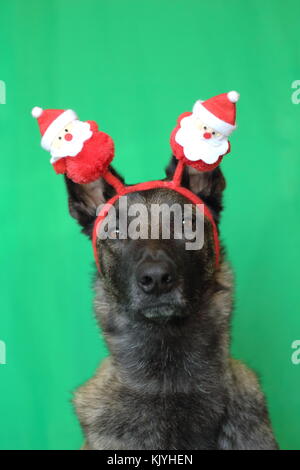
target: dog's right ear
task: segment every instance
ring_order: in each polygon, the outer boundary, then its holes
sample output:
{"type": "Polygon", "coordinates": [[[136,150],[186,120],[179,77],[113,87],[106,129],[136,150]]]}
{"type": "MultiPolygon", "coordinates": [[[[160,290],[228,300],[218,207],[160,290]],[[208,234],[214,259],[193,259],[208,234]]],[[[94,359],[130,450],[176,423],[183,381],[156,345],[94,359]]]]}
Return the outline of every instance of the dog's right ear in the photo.
{"type": "MultiPolygon", "coordinates": [[[[211,171],[200,172],[189,166],[185,166],[182,178],[181,185],[187,188],[203,200],[203,201],[209,208],[217,224],[219,224],[221,212],[223,208],[223,194],[226,184],[225,179],[219,166],[211,171]]],[[[178,161],[173,155],[166,170],[167,179],[171,180],[173,178],[178,162],[178,161]]]]}
{"type": "MultiPolygon", "coordinates": [[[[103,204],[116,194],[116,190],[102,178],[100,178],[92,183],[84,184],[79,184],[75,183],[67,177],[65,176],[66,187],[68,194],[68,199],[69,211],[72,217],[74,217],[82,227],[82,232],[89,236],[91,239],[93,230],[94,223],[96,219],[98,211],[100,205],[103,204]]],[[[111,173],[118,177],[119,180],[123,182],[123,179],[110,167],[111,173]]]]}

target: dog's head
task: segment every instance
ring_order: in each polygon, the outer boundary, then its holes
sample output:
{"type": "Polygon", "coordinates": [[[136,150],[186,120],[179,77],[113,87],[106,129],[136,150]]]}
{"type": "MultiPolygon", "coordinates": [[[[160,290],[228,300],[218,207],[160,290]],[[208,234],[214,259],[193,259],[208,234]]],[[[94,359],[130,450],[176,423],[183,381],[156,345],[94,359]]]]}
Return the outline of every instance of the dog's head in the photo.
{"type": "MultiPolygon", "coordinates": [[[[205,217],[199,223],[199,209],[181,194],[168,188],[155,188],[147,190],[134,192],[118,200],[114,207],[113,218],[109,213],[105,230],[106,237],[100,236],[97,242],[97,254],[101,268],[99,278],[103,289],[120,309],[115,309],[132,319],[149,322],[177,322],[196,313],[217,287],[217,274],[216,257],[211,222],[205,217]],[[159,218],[152,217],[162,208],[171,208],[167,222],[171,225],[166,232],[166,220],[163,216],[164,212],[159,212],[159,218]],[[195,246],[191,249],[186,248],[195,241],[195,246]],[[136,207],[142,207],[137,217],[136,207]],[[135,228],[133,237],[130,229],[135,228]],[[184,210],[188,205],[189,211],[184,210]]],[[[103,178],[86,185],[78,185],[66,179],[69,196],[69,206],[71,215],[77,219],[86,234],[91,238],[98,207],[112,197],[115,191],[103,178]]],[[[222,205],[222,192],[225,186],[224,178],[219,168],[209,172],[200,172],[187,168],[183,176],[182,185],[198,195],[208,207],[218,226],[222,205]]],[[[173,158],[167,169],[167,178],[172,179],[176,164],[173,158]]]]}

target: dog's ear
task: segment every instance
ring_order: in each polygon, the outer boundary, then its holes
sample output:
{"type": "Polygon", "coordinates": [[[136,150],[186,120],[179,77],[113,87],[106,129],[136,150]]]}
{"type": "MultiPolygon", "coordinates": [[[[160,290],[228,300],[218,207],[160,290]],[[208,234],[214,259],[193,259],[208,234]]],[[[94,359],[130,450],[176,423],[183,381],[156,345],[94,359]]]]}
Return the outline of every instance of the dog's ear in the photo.
{"type": "MultiPolygon", "coordinates": [[[[220,215],[223,208],[222,201],[223,190],[225,189],[226,183],[220,167],[218,167],[212,171],[200,172],[189,166],[185,166],[185,167],[182,179],[182,186],[187,188],[201,198],[205,204],[209,207],[216,222],[218,223],[220,219],[220,215]]],[[[167,179],[172,179],[178,162],[178,160],[173,156],[166,170],[167,179]]]]}
{"type": "MultiPolygon", "coordinates": [[[[92,183],[84,184],[77,184],[65,176],[65,181],[68,194],[68,199],[69,211],[72,217],[74,217],[82,227],[82,232],[86,234],[91,238],[94,224],[100,205],[106,202],[117,193],[114,188],[110,185],[102,178],[100,178],[92,183]]],[[[123,182],[123,179],[110,166],[110,171],[123,182]]]]}

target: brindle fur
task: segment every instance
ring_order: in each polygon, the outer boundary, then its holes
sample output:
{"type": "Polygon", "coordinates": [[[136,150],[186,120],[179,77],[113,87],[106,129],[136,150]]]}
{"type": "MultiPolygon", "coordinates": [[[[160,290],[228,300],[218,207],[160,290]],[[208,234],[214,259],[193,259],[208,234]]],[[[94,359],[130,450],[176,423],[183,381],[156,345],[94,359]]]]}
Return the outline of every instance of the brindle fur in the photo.
{"type": "MultiPolygon", "coordinates": [[[[205,222],[205,246],[198,252],[188,252],[174,240],[153,240],[99,242],[102,273],[95,276],[95,313],[104,334],[110,353],[93,378],[76,391],[74,403],[86,440],[84,449],[135,450],[258,449],[276,449],[277,445],[273,436],[264,397],[254,373],[241,363],[229,357],[229,331],[232,306],[232,275],[222,250],[220,268],[215,268],[211,228],[210,223],[205,222]],[[178,274],[178,285],[170,297],[166,293],[163,303],[155,309],[153,318],[144,317],[144,313],[149,307],[149,301],[140,295],[132,276],[140,257],[148,248],[171,258],[178,274]]],[[[90,236],[97,206],[112,196],[114,190],[101,180],[90,185],[79,186],[66,179],[69,196],[70,213],[81,223],[84,232],[90,236]]],[[[199,195],[210,208],[218,225],[222,205],[222,194],[225,184],[222,172],[218,169],[204,175],[190,170],[185,171],[183,184],[199,195]]],[[[130,202],[159,203],[188,202],[176,193],[163,188],[131,195],[130,202]]],[[[172,176],[175,166],[174,158],[167,169],[168,178],[172,176]]]]}

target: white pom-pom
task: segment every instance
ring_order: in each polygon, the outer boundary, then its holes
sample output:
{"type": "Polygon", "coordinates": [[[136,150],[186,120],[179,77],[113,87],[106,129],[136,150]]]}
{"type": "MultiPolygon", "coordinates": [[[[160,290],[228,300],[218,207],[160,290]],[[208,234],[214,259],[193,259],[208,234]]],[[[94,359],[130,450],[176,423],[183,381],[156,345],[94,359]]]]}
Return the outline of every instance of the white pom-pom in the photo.
{"type": "Polygon", "coordinates": [[[37,106],[33,108],[31,114],[32,112],[32,116],[35,118],[39,118],[42,115],[43,111],[43,109],[39,107],[38,108],[37,106]]]}
{"type": "Polygon", "coordinates": [[[228,92],[227,96],[230,102],[235,103],[239,100],[240,94],[236,91],[232,91],[228,92]]]}

